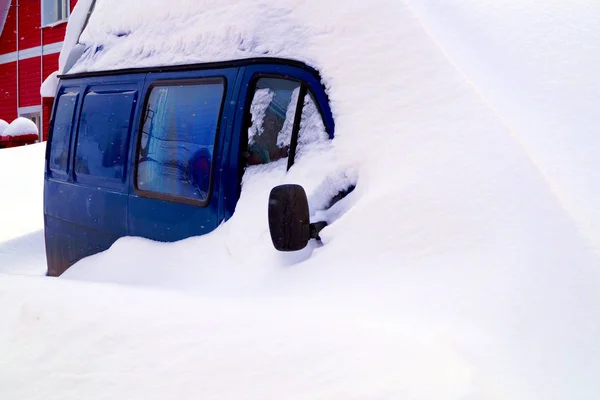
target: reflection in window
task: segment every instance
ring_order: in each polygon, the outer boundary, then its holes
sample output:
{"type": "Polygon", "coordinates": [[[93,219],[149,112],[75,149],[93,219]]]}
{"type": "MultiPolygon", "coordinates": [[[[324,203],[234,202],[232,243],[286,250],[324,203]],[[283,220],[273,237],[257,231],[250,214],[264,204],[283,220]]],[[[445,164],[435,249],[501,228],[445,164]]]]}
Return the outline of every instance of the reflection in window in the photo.
{"type": "Polygon", "coordinates": [[[127,156],[128,138],[136,91],[117,93],[100,93],[90,92],[85,96],[81,113],[77,139],[74,170],[76,175],[89,175],[118,180],[122,180],[124,175],[124,168],[127,156]]]}
{"type": "Polygon", "coordinates": [[[198,200],[207,200],[209,191],[214,147],[224,89],[223,83],[210,83],[175,86],[158,86],[153,88],[146,109],[138,159],[137,189],[161,194],[198,200]]]}
{"type": "Polygon", "coordinates": [[[54,123],[52,133],[49,166],[51,171],[67,171],[71,129],[73,121],[75,106],[77,102],[78,93],[68,92],[63,94],[59,97],[55,112],[54,123]]]}
{"type": "Polygon", "coordinates": [[[250,108],[251,125],[248,129],[248,146],[249,156],[248,165],[264,164],[288,157],[293,125],[298,98],[300,83],[284,79],[268,78],[262,78],[257,81],[253,98],[250,108]]]}

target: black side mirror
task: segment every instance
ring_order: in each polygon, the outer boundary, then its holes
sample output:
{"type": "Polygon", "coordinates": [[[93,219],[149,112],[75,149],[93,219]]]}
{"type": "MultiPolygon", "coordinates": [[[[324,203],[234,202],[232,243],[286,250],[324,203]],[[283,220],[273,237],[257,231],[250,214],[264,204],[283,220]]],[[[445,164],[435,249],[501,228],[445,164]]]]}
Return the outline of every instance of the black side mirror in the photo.
{"type": "Polygon", "coordinates": [[[309,217],[309,208],[306,193],[302,186],[289,184],[278,186],[272,189],[269,199],[268,217],[271,237],[274,247],[279,251],[297,251],[306,247],[311,238],[319,239],[318,233],[327,225],[323,222],[315,224],[310,224],[309,217]]]}

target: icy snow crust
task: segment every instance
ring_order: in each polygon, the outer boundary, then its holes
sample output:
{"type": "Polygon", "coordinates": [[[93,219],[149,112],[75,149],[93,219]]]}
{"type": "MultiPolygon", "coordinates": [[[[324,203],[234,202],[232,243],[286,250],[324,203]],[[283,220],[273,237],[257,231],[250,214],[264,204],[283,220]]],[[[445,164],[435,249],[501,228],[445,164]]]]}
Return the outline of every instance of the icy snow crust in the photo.
{"type": "MultiPolygon", "coordinates": [[[[172,244],[160,244],[137,238],[120,239],[108,252],[81,261],[57,281],[0,276],[0,385],[10,398],[212,398],[598,399],[599,393],[600,265],[593,236],[580,225],[583,217],[596,215],[580,205],[594,203],[598,163],[579,155],[593,153],[591,131],[600,129],[600,122],[594,118],[598,45],[595,26],[578,23],[596,15],[592,2],[526,1],[485,2],[457,1],[443,6],[431,1],[259,1],[173,1],[165,12],[164,2],[100,0],[81,41],[90,48],[72,72],[270,55],[300,59],[318,68],[326,80],[336,122],[336,138],[303,153],[288,174],[284,162],[247,169],[235,216],[212,234],[172,244]],[[269,189],[280,183],[301,183],[308,189],[313,217],[332,222],[322,233],[323,242],[297,254],[277,254],[270,243],[266,215],[269,189]],[[353,182],[357,190],[330,210],[323,211],[330,197],[353,182]],[[534,74],[547,60],[562,60],[569,68],[548,68],[534,74]],[[503,89],[502,82],[527,69],[522,81],[503,89]],[[516,129],[516,117],[534,114],[536,118],[516,129]],[[570,121],[579,114],[584,124],[551,125],[553,121],[570,121]],[[578,174],[559,175],[571,164],[578,174]],[[564,152],[548,151],[548,143],[563,148],[564,152]],[[142,291],[109,284],[137,285],[142,291]],[[151,291],[147,286],[182,293],[151,291]]],[[[23,160],[22,169],[34,168],[23,160]]]]}

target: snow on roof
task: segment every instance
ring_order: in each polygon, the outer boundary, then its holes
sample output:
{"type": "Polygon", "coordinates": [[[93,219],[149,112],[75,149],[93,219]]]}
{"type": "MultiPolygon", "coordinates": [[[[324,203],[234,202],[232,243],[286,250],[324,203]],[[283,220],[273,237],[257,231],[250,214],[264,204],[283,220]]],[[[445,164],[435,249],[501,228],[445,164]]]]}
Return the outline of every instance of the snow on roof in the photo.
{"type": "MultiPolygon", "coordinates": [[[[336,46],[336,42],[315,42],[319,36],[328,34],[333,29],[332,6],[315,0],[300,2],[289,0],[257,2],[253,0],[228,0],[217,2],[207,1],[173,0],[167,9],[163,0],[133,0],[125,2],[117,0],[99,0],[79,41],[85,46],[85,51],[69,72],[78,72],[230,60],[265,56],[289,58],[304,61],[310,64],[319,64],[319,53],[336,46]]],[[[365,6],[357,3],[345,5],[346,10],[355,11],[365,6]]]]}
{"type": "Polygon", "coordinates": [[[2,134],[2,136],[9,137],[13,137],[29,135],[39,135],[38,129],[35,123],[29,119],[23,117],[19,117],[13,121],[10,125],[8,125],[2,134]]]}

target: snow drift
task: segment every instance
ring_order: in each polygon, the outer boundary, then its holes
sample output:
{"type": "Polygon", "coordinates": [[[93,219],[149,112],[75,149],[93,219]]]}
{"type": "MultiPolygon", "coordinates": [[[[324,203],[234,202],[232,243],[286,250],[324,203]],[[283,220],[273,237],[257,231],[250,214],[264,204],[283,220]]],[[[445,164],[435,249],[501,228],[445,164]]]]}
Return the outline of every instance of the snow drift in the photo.
{"type": "MultiPolygon", "coordinates": [[[[595,15],[595,5],[509,0],[500,5],[467,1],[442,4],[427,0],[410,2],[224,1],[220,3],[174,0],[165,12],[163,2],[99,0],[80,41],[85,50],[70,72],[205,61],[270,55],[300,59],[318,68],[325,79],[336,122],[336,137],[329,148],[312,153],[286,173],[284,166],[248,172],[234,217],[212,234],[172,244],[159,244],[136,238],[123,238],[109,251],[78,263],[57,283],[0,277],[0,285],[12,300],[3,310],[4,342],[11,344],[7,363],[19,367],[2,372],[14,397],[30,397],[35,392],[75,397],[106,387],[109,396],[160,397],[162,389],[180,397],[199,394],[234,397],[412,398],[596,399],[600,390],[598,344],[600,272],[593,227],[587,230],[581,221],[595,217],[595,193],[581,182],[594,182],[598,165],[589,156],[589,132],[576,125],[557,124],[547,136],[544,129],[556,121],[566,121],[592,107],[596,85],[585,78],[600,69],[594,25],[572,23],[595,15]],[[266,217],[267,193],[276,183],[301,183],[309,189],[313,211],[323,193],[349,181],[358,188],[334,209],[320,215],[333,223],[322,232],[323,244],[294,255],[276,254],[269,242],[266,217]],[[187,291],[203,298],[161,293],[131,290],[68,280],[91,280],[187,291]],[[531,72],[548,60],[570,60],[589,51],[593,67],[571,61],[570,68],[549,68],[542,75],[531,72]],[[561,86],[549,108],[544,90],[569,77],[561,86]],[[578,174],[561,174],[565,164],[555,165],[557,158],[577,166],[578,174]],[[15,378],[26,369],[26,380],[40,383],[26,387],[15,378]],[[78,359],[82,347],[93,362],[83,365],[78,359]],[[573,105],[565,114],[556,113],[566,101],[573,105]],[[44,350],[40,363],[30,343],[44,350]],[[51,370],[61,371],[52,382],[47,378],[51,370]],[[563,152],[548,151],[548,143],[562,148],[563,152]],[[505,89],[502,82],[521,77],[505,89]],[[538,115],[526,126],[527,113],[538,115]],[[583,25],[591,35],[577,34],[583,25]],[[276,345],[279,336],[290,346],[276,345]]],[[[600,123],[585,111],[585,125],[597,130],[600,123]]]]}

